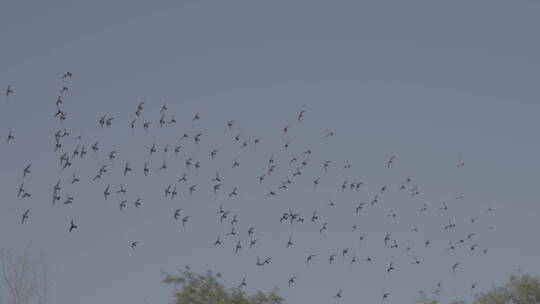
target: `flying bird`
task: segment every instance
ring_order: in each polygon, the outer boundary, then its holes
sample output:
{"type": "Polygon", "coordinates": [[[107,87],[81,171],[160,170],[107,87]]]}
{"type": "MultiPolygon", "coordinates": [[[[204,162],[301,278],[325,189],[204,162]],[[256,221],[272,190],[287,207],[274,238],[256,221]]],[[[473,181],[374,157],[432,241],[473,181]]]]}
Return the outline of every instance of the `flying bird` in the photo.
{"type": "Polygon", "coordinates": [[[288,281],[288,283],[289,287],[293,287],[291,286],[295,283],[296,277],[295,276],[291,277],[288,281]]]}
{"type": "Polygon", "coordinates": [[[389,160],[387,162],[387,168],[390,168],[394,161],[396,157],[397,156],[391,156],[389,160]]]}
{"type": "Polygon", "coordinates": [[[6,142],[7,143],[8,143],[15,139],[11,130],[10,129],[7,137],[6,142]]]}
{"type": "Polygon", "coordinates": [[[12,91],[11,85],[8,85],[6,90],[6,94],[5,92],[7,98],[11,97],[9,96],[13,94],[13,89],[12,91]]]}
{"type": "Polygon", "coordinates": [[[74,229],[78,229],[78,226],[74,224],[74,220],[72,218],[71,220],[69,230],[70,234],[74,229]]]}
{"type": "Polygon", "coordinates": [[[182,225],[185,229],[185,226],[188,221],[191,217],[189,216],[187,216],[183,218],[182,221],[182,225]]]}
{"type": "Polygon", "coordinates": [[[25,167],[23,171],[23,178],[27,176],[31,172],[30,169],[32,165],[31,163],[25,167]]]}
{"type": "Polygon", "coordinates": [[[297,117],[299,123],[301,123],[305,112],[307,111],[303,110],[301,111],[300,111],[297,117]]]}
{"type": "Polygon", "coordinates": [[[29,217],[29,215],[30,209],[27,209],[22,215],[21,222],[23,225],[24,223],[29,217]]]}

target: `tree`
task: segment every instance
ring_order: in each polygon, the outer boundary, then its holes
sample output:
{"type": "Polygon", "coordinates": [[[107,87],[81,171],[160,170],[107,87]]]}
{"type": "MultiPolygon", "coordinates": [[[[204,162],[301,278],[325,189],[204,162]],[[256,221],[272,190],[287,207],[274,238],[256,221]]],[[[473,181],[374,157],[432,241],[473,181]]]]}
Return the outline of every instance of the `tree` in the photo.
{"type": "MultiPolygon", "coordinates": [[[[425,292],[421,291],[419,291],[419,297],[416,302],[418,304],[438,304],[438,300],[437,299],[433,297],[429,297],[425,292]]],[[[451,304],[467,304],[463,301],[459,301],[455,300],[451,302],[449,303],[451,304]]],[[[434,292],[436,296],[437,295],[439,294],[440,290],[437,290],[434,292]]]]}
{"type": "Polygon", "coordinates": [[[259,291],[252,295],[247,295],[239,288],[225,288],[220,281],[221,277],[220,273],[214,274],[210,271],[203,275],[192,272],[188,265],[178,276],[166,273],[163,282],[174,286],[175,292],[174,291],[175,304],[279,304],[283,302],[283,298],[280,297],[275,290],[268,293],[264,293],[259,291]]]}
{"type": "Polygon", "coordinates": [[[5,250],[0,250],[0,303],[7,304],[42,304],[46,303],[48,290],[47,273],[44,263],[39,258],[32,258],[27,255],[17,256],[5,250]]]}
{"type": "MultiPolygon", "coordinates": [[[[480,293],[475,296],[474,304],[536,304],[540,303],[540,279],[526,274],[517,276],[515,275],[510,275],[510,281],[501,287],[493,287],[489,292],[480,293]]],[[[428,297],[424,292],[420,292],[419,298],[417,301],[418,304],[438,304],[437,299],[428,297]]],[[[466,304],[462,301],[458,301],[453,304],[466,304]]]]}
{"type": "Polygon", "coordinates": [[[510,278],[510,282],[501,287],[494,287],[491,291],[477,295],[475,303],[480,304],[506,304],[510,303],[515,304],[533,304],[540,303],[540,282],[539,278],[528,275],[519,275],[521,276],[512,275],[510,278]]]}

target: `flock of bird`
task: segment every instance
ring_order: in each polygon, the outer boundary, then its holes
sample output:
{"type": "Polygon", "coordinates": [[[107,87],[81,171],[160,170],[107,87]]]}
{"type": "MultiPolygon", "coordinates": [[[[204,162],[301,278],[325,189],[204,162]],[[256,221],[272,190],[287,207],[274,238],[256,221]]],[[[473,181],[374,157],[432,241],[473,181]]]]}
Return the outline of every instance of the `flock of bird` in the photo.
{"type": "MultiPolygon", "coordinates": [[[[160,195],[165,199],[174,201],[181,197],[183,201],[189,200],[201,192],[206,192],[220,201],[226,200],[231,201],[238,197],[244,189],[241,185],[229,185],[226,172],[237,170],[242,166],[242,159],[237,156],[237,151],[249,150],[253,153],[268,153],[269,157],[259,165],[262,169],[258,175],[250,178],[260,186],[261,200],[279,199],[280,195],[294,188],[300,181],[309,182],[311,191],[322,191],[321,188],[332,189],[333,193],[350,193],[355,201],[365,189],[366,180],[345,178],[338,182],[331,180],[324,181],[324,175],[331,171],[337,172],[337,176],[353,168],[353,163],[348,161],[341,164],[331,158],[320,162],[311,161],[315,152],[308,148],[299,151],[289,135],[292,128],[301,128],[308,113],[304,110],[297,112],[293,121],[278,131],[283,141],[282,146],[262,151],[256,149],[264,143],[263,137],[246,138],[242,136],[234,119],[224,120],[223,127],[235,150],[231,152],[222,147],[212,147],[212,142],[204,147],[209,150],[207,155],[184,155],[188,146],[199,147],[205,145],[205,131],[181,134],[172,144],[168,143],[149,142],[141,153],[147,154],[148,162],[132,164],[128,160],[118,162],[121,146],[114,150],[105,151],[100,140],[85,142],[82,136],[73,136],[70,130],[63,125],[69,117],[64,108],[64,97],[69,91],[69,82],[73,75],[68,71],[63,76],[59,95],[55,103],[56,110],[52,116],[62,125],[54,132],[51,148],[58,157],[60,170],[70,171],[75,162],[84,162],[90,154],[103,157],[104,163],[91,172],[70,172],[70,179],[58,180],[51,186],[50,200],[52,204],[70,205],[75,203],[75,197],[64,190],[69,186],[80,183],[105,183],[100,196],[106,201],[116,201],[121,212],[131,205],[138,210],[144,201],[139,197],[131,203],[125,197],[130,185],[123,184],[113,185],[107,178],[111,171],[116,170],[124,177],[135,174],[151,179],[154,172],[169,171],[179,172],[175,180],[164,186],[160,195]],[[216,169],[211,176],[204,177],[205,182],[195,178],[202,166],[210,167],[217,162],[228,169],[216,169]],[[169,162],[155,159],[164,154],[172,155],[177,161],[169,162]],[[278,154],[287,157],[287,161],[278,161],[278,154]],[[230,163],[225,164],[223,159],[229,159],[230,163]],[[217,160],[220,154],[225,156],[217,160]]],[[[255,226],[250,226],[245,233],[236,230],[240,217],[228,204],[219,203],[214,215],[202,220],[215,220],[225,227],[214,239],[207,241],[214,247],[230,246],[236,254],[242,250],[257,248],[259,240],[255,226]]],[[[326,231],[333,223],[326,221],[324,210],[337,206],[336,199],[330,198],[313,210],[307,211],[281,210],[275,220],[276,224],[286,224],[292,227],[288,238],[280,247],[287,249],[295,246],[294,229],[297,225],[311,225],[314,233],[320,236],[323,243],[326,231]]],[[[359,215],[370,208],[381,208],[388,192],[402,193],[404,197],[420,200],[421,194],[420,188],[411,177],[405,177],[399,185],[380,185],[375,193],[369,194],[371,198],[350,204],[346,212],[359,215]]],[[[147,103],[139,102],[134,105],[131,123],[125,127],[137,132],[148,132],[154,129],[173,128],[178,123],[165,102],[159,107],[159,116],[151,119],[146,116],[147,103]]],[[[309,253],[305,258],[304,264],[309,265],[326,260],[332,266],[338,258],[346,259],[351,267],[357,263],[371,263],[374,257],[367,256],[359,257],[352,246],[339,250],[323,259],[317,252],[309,253]]],[[[369,235],[378,240],[389,250],[401,249],[411,255],[411,265],[417,265],[422,262],[411,252],[418,252],[431,246],[434,239],[424,239],[421,246],[414,246],[400,242],[391,231],[381,235],[369,235]]],[[[453,252],[462,249],[474,254],[481,243],[475,232],[471,231],[462,237],[442,241],[449,244],[444,251],[453,252]]],[[[30,200],[34,197],[30,188],[25,185],[25,181],[32,176],[32,162],[22,165],[22,180],[15,192],[20,200],[30,200]]],[[[180,205],[171,210],[170,220],[185,228],[195,219],[180,205]]],[[[429,209],[444,214],[452,207],[445,201],[434,203],[421,203],[418,214],[426,214],[429,209]]],[[[97,117],[96,126],[106,129],[116,127],[117,117],[108,114],[97,117]]],[[[65,232],[74,233],[85,228],[77,222],[76,218],[67,218],[65,232]]],[[[398,155],[391,155],[381,166],[381,170],[392,170],[399,160],[398,155]]],[[[31,207],[21,210],[20,221],[23,225],[35,216],[31,207]]],[[[7,130],[4,144],[17,145],[16,130],[7,130]]],[[[393,261],[386,261],[383,271],[390,275],[399,269],[400,265],[393,261]]],[[[254,265],[264,267],[272,262],[272,256],[257,256],[254,265]]],[[[204,120],[203,113],[197,112],[183,122],[194,124],[204,120]]],[[[456,220],[451,218],[440,227],[440,231],[448,231],[456,228],[456,220]]],[[[285,279],[286,285],[292,289],[301,276],[295,275],[285,279]]],[[[326,141],[337,134],[332,130],[319,135],[320,141],[326,141]]],[[[17,92],[8,84],[4,96],[9,100],[17,92]]],[[[336,288],[333,298],[339,299],[347,295],[343,288],[336,288]]],[[[463,261],[457,260],[448,267],[453,272],[458,272],[463,261]]],[[[391,299],[391,291],[383,291],[380,296],[382,301],[391,299]]],[[[133,240],[129,249],[134,250],[145,241],[133,240]]],[[[388,219],[398,218],[398,213],[390,210],[385,214],[388,219]]],[[[462,160],[452,165],[456,171],[466,166],[462,160]]],[[[368,236],[364,233],[357,235],[357,241],[361,242],[368,236]]],[[[242,288],[248,284],[244,276],[237,288],[242,288]]],[[[478,216],[467,220],[474,228],[478,216]]],[[[411,233],[417,233],[420,229],[415,225],[411,233]]],[[[359,230],[356,223],[352,223],[352,230],[359,230]]],[[[482,248],[479,253],[487,254],[487,249],[482,248]]],[[[464,199],[460,194],[455,200],[464,199]]],[[[477,283],[470,284],[473,290],[477,283]]]]}

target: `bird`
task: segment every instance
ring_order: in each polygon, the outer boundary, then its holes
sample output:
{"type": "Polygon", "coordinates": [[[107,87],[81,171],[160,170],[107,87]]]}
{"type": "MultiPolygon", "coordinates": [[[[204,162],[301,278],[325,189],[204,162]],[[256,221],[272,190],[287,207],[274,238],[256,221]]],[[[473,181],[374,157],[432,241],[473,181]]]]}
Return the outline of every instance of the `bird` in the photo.
{"type": "Polygon", "coordinates": [[[165,119],[165,114],[162,114],[161,118],[159,120],[160,127],[161,129],[166,122],[165,119]]]}
{"type": "Polygon", "coordinates": [[[383,303],[390,295],[390,293],[384,293],[382,297],[383,303]]]}
{"type": "Polygon", "coordinates": [[[72,196],[68,195],[67,194],[66,200],[64,202],[65,205],[72,204],[73,204],[73,202],[74,198],[72,196]]]}
{"type": "Polygon", "coordinates": [[[329,263],[332,264],[333,264],[335,258],[335,254],[332,254],[329,258],[329,263]]]}
{"type": "Polygon", "coordinates": [[[442,207],[439,207],[439,210],[442,210],[447,211],[448,209],[447,205],[446,204],[444,200],[442,203],[442,207]]]}
{"type": "Polygon", "coordinates": [[[301,123],[305,112],[307,111],[303,110],[301,111],[300,111],[297,117],[298,122],[301,123]]]}
{"type": "Polygon", "coordinates": [[[21,222],[23,225],[24,223],[29,217],[29,215],[30,209],[27,209],[22,215],[21,222]]]}
{"type": "Polygon", "coordinates": [[[232,191],[230,192],[228,196],[230,197],[239,195],[237,193],[237,187],[234,187],[232,191]]]}
{"type": "Polygon", "coordinates": [[[143,172],[145,176],[148,176],[149,172],[148,163],[145,163],[144,165],[143,172]]]}
{"type": "Polygon", "coordinates": [[[74,229],[78,229],[78,226],[74,224],[74,220],[72,218],[71,220],[69,230],[70,234],[74,229]]]}
{"type": "Polygon", "coordinates": [[[12,91],[11,85],[8,85],[6,90],[6,94],[5,92],[7,98],[11,97],[9,96],[13,94],[13,89],[12,91]]]}
{"type": "Polygon", "coordinates": [[[360,203],[359,203],[355,210],[356,213],[359,213],[360,209],[361,210],[365,204],[366,203],[362,202],[360,203]]]}
{"type": "Polygon", "coordinates": [[[108,156],[109,158],[109,160],[113,161],[116,157],[116,151],[111,151],[108,156]]]}
{"type": "Polygon", "coordinates": [[[192,216],[187,216],[183,218],[182,221],[182,225],[185,229],[185,226],[188,221],[191,217],[192,216]]]}
{"type": "Polygon", "coordinates": [[[353,254],[353,256],[349,265],[350,265],[354,264],[357,260],[357,258],[356,254],[353,254]]]}
{"type": "Polygon", "coordinates": [[[96,142],[92,145],[91,149],[95,152],[93,153],[97,153],[99,149],[98,144],[99,146],[99,141],[97,142],[96,142]]]}
{"type": "Polygon", "coordinates": [[[177,146],[174,148],[174,152],[177,157],[183,147],[181,146],[177,146]]]}
{"type": "Polygon", "coordinates": [[[291,286],[295,283],[296,277],[295,276],[291,277],[288,281],[288,283],[289,287],[293,287],[291,286]]]}
{"type": "Polygon", "coordinates": [[[129,167],[129,163],[127,162],[126,161],[124,168],[123,175],[126,176],[127,174],[128,173],[132,171],[133,170],[129,167]]]}
{"type": "Polygon", "coordinates": [[[251,238],[254,232],[255,227],[250,227],[248,230],[248,237],[251,238]]]}
{"type": "Polygon", "coordinates": [[[331,161],[325,161],[323,165],[324,170],[327,171],[328,171],[328,166],[330,165],[331,161]]]}
{"type": "Polygon", "coordinates": [[[342,289],[338,289],[340,290],[334,295],[334,297],[339,298],[343,297],[342,296],[342,289]]]}
{"type": "Polygon", "coordinates": [[[221,180],[219,176],[219,172],[216,171],[215,177],[210,181],[213,182],[221,182],[221,180]]]}
{"type": "Polygon", "coordinates": [[[319,231],[320,231],[320,233],[321,235],[323,231],[327,229],[327,223],[326,222],[324,223],[323,224],[319,231]]]}
{"type": "Polygon", "coordinates": [[[171,194],[171,200],[174,200],[175,196],[179,193],[177,193],[177,189],[176,186],[173,186],[173,188],[170,194],[171,194]]]}
{"type": "Polygon", "coordinates": [[[243,288],[241,287],[247,286],[246,280],[245,276],[243,279],[242,277],[242,280],[238,287],[238,289],[243,288]]]}
{"type": "Polygon", "coordinates": [[[288,242],[286,243],[285,248],[288,248],[292,246],[293,244],[292,240],[292,236],[289,236],[288,242]]]}
{"type": "Polygon", "coordinates": [[[115,117],[111,117],[107,118],[107,119],[105,123],[106,126],[109,127],[112,125],[112,121],[114,118],[115,117]]]}
{"type": "Polygon", "coordinates": [[[68,71],[68,72],[65,73],[62,77],[62,79],[70,78],[72,77],[72,73],[68,71]]]}
{"type": "Polygon", "coordinates": [[[387,245],[388,247],[388,241],[390,241],[390,235],[392,234],[388,233],[385,235],[384,242],[386,247],[387,245]]]}
{"type": "Polygon", "coordinates": [[[21,197],[25,192],[24,187],[24,182],[20,185],[17,195],[17,197],[21,197]]]}
{"type": "Polygon", "coordinates": [[[313,223],[317,220],[318,220],[319,216],[318,218],[317,212],[313,212],[311,219],[312,224],[313,223]]]}
{"type": "Polygon", "coordinates": [[[192,184],[189,188],[189,195],[191,196],[194,191],[196,190],[196,186],[197,186],[195,183],[193,186],[192,184]]]}
{"type": "Polygon", "coordinates": [[[15,139],[11,130],[10,129],[7,137],[6,142],[7,143],[8,143],[15,139]]]}
{"type": "Polygon", "coordinates": [[[143,128],[146,133],[151,126],[153,124],[150,122],[144,122],[143,124],[143,128]]]}
{"type": "Polygon", "coordinates": [[[134,203],[135,207],[138,208],[140,207],[141,203],[141,198],[137,198],[134,203]]]}
{"type": "Polygon", "coordinates": [[[386,271],[388,273],[389,273],[393,270],[395,270],[394,266],[393,268],[393,264],[392,261],[389,265],[389,266],[386,271]]]}
{"type": "Polygon", "coordinates": [[[238,251],[242,248],[241,243],[241,242],[242,241],[238,240],[236,245],[235,248],[235,254],[239,252],[238,251]]]}
{"type": "Polygon", "coordinates": [[[126,191],[121,183],[120,185],[120,189],[116,191],[116,193],[120,193],[124,194],[128,191],[127,190],[126,191]]]}
{"type": "Polygon", "coordinates": [[[230,120],[227,124],[228,129],[231,130],[232,127],[235,121],[234,120],[230,120]]]}
{"type": "Polygon", "coordinates": [[[262,266],[266,264],[269,264],[271,261],[272,257],[269,257],[264,260],[265,261],[260,261],[262,260],[257,256],[257,264],[258,266],[262,266]]]}
{"type": "Polygon", "coordinates": [[[140,116],[144,107],[145,102],[144,104],[144,102],[139,102],[138,107],[137,105],[137,110],[136,110],[135,114],[138,118],[140,116]]]}
{"type": "Polygon", "coordinates": [[[106,201],[109,195],[110,197],[110,193],[109,191],[110,187],[108,184],[107,187],[105,189],[103,193],[105,199],[106,201]]]}
{"type": "Polygon", "coordinates": [[[135,249],[139,242],[137,241],[135,241],[131,243],[131,246],[132,250],[136,250],[135,249]]]}
{"type": "Polygon", "coordinates": [[[452,267],[452,271],[455,272],[455,271],[460,264],[461,263],[455,263],[452,267]]]}
{"type": "Polygon", "coordinates": [[[25,167],[23,171],[23,178],[27,176],[29,173],[30,175],[30,169],[32,165],[31,163],[25,167]]]}
{"type": "Polygon", "coordinates": [[[182,210],[181,208],[177,209],[176,209],[174,213],[174,218],[177,222],[179,219],[179,217],[182,210]]]}
{"type": "Polygon", "coordinates": [[[222,244],[221,240],[219,235],[218,234],[216,241],[214,242],[214,246],[217,246],[222,244]]]}
{"type": "Polygon", "coordinates": [[[396,157],[395,155],[393,156],[391,156],[389,160],[387,162],[387,168],[390,168],[394,161],[396,157]]]}
{"type": "Polygon", "coordinates": [[[124,211],[122,210],[126,207],[127,203],[127,200],[122,200],[120,204],[119,203],[119,207],[120,211],[124,211]]]}

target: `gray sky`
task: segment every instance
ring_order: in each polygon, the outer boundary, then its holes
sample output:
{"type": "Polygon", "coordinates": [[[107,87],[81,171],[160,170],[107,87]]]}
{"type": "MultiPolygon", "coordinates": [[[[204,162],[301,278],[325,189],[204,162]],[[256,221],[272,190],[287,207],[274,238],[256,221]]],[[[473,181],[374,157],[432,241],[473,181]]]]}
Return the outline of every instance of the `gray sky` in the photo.
{"type": "Polygon", "coordinates": [[[469,286],[476,281],[480,291],[502,283],[517,269],[538,275],[540,246],[534,239],[540,228],[538,138],[540,43],[538,39],[540,3],[536,1],[320,1],[316,0],[260,1],[94,1],[86,3],[55,1],[0,1],[0,26],[3,42],[0,51],[0,87],[12,86],[14,95],[0,98],[0,131],[3,141],[11,129],[16,137],[12,144],[0,144],[0,193],[0,246],[17,252],[42,251],[50,267],[53,303],[163,303],[171,299],[170,289],[160,282],[162,269],[173,272],[187,264],[200,273],[209,269],[223,273],[226,285],[235,286],[246,276],[249,291],[278,287],[288,303],[380,302],[382,293],[390,292],[392,303],[412,302],[418,289],[432,290],[440,279],[443,283],[442,300],[473,297],[469,286]],[[65,126],[72,134],[63,143],[70,154],[77,144],[86,145],[88,155],[68,169],[59,170],[59,155],[53,152],[55,132],[65,126]],[[303,161],[305,149],[314,150],[303,173],[287,191],[277,191],[278,183],[295,171],[296,165],[287,164],[294,154],[303,161]],[[190,198],[185,184],[177,184],[179,195],[173,202],[162,197],[166,185],[176,183],[183,172],[190,173],[190,184],[198,184],[198,191],[190,198]],[[322,219],[315,224],[279,224],[279,217],[290,208],[309,219],[316,210],[322,219]],[[238,216],[237,237],[224,236],[231,227],[215,214],[220,204],[238,216]],[[68,193],[76,197],[73,206],[51,205],[52,186],[62,179],[62,202],[68,193]],[[63,124],[54,118],[56,97],[63,84],[69,86],[62,106],[68,116],[63,124]],[[159,110],[164,101],[179,124],[158,128],[159,110]],[[16,198],[24,167],[32,162],[32,172],[23,182],[33,198],[22,200],[16,198]],[[259,186],[257,177],[266,171],[269,156],[275,155],[278,172],[259,186]],[[380,203],[354,214],[358,202],[369,202],[384,184],[390,189],[380,196],[380,203]],[[396,189],[409,176],[421,192],[416,198],[396,189]],[[213,195],[209,181],[218,169],[224,180],[221,195],[213,195]],[[239,133],[243,141],[261,137],[261,146],[241,149],[232,138],[239,133]],[[475,239],[447,253],[448,240],[457,240],[474,231],[475,239]],[[360,192],[340,192],[343,180],[365,182],[360,192]],[[124,196],[114,193],[106,203],[101,193],[109,183],[113,192],[123,183],[129,192],[124,196]],[[193,217],[185,229],[172,218],[176,208],[193,217]],[[128,127],[140,100],[146,104],[135,131],[128,127]],[[184,132],[192,136],[202,131],[201,145],[177,140],[184,132]],[[260,242],[249,251],[247,229],[253,225],[260,242]],[[111,129],[100,128],[97,122],[101,115],[115,116],[111,129]],[[186,147],[179,157],[161,152],[165,145],[186,147]],[[399,242],[399,249],[385,248],[383,240],[386,232],[399,242]],[[104,163],[111,169],[100,181],[89,181],[104,163]],[[183,162],[190,157],[201,162],[201,170],[187,170],[183,162]],[[354,251],[360,259],[371,256],[374,262],[348,265],[354,251]],[[256,257],[273,256],[272,263],[261,268],[255,265],[256,257]],[[135,170],[126,178],[120,173],[127,160],[135,170]],[[67,233],[71,217],[81,227],[77,232],[67,233]],[[161,150],[150,158],[147,154],[153,141],[161,150]],[[20,215],[30,207],[30,219],[21,226],[20,215]],[[141,170],[147,160],[153,171],[145,178],[141,170]],[[101,148],[96,156],[89,147],[99,139],[101,148]],[[147,133],[141,129],[143,120],[155,123],[147,133]],[[239,197],[230,200],[226,194],[238,186],[239,197]],[[451,218],[458,227],[447,232],[443,228],[451,218]],[[209,160],[209,150],[220,149],[217,160],[209,160]],[[290,276],[298,276],[294,289],[286,286],[290,276]],[[328,174],[321,169],[325,160],[333,160],[328,174]],[[283,249],[290,234],[294,239],[294,248],[283,249]],[[69,185],[73,172],[81,178],[80,184],[69,185]],[[322,185],[316,191],[310,182],[320,176],[322,185]],[[217,235],[222,235],[223,247],[212,247],[217,235]],[[300,110],[307,110],[301,125],[295,118],[300,110]],[[132,201],[141,196],[143,205],[136,211],[132,201]],[[235,256],[234,247],[239,238],[244,248],[235,256]],[[385,167],[391,155],[398,155],[391,169],[385,167]],[[112,163],[106,157],[114,149],[119,156],[112,163]],[[305,265],[305,257],[317,253],[313,264],[305,265]],[[279,193],[275,198],[265,197],[269,187],[279,193]],[[117,206],[125,198],[129,205],[122,213],[117,206]],[[341,287],[344,297],[339,301],[332,297],[341,287]],[[335,266],[328,265],[328,256],[337,254],[335,266]],[[385,270],[392,261],[397,269],[389,275],[385,270]],[[318,234],[323,221],[328,223],[327,233],[318,234]],[[468,253],[473,242],[479,243],[477,253],[468,253]],[[60,79],[67,70],[74,74],[71,80],[60,79]],[[343,260],[340,252],[349,247],[352,252],[343,260]],[[232,131],[227,131],[226,122],[236,120],[232,131]],[[156,170],[165,159],[170,169],[156,170]],[[140,242],[135,252],[129,247],[132,241],[140,242]],[[231,169],[234,158],[239,160],[240,168],[231,169]],[[462,263],[454,274],[451,269],[455,262],[462,263]],[[423,204],[428,204],[428,212],[419,214],[423,204]],[[286,152],[282,145],[290,140],[292,145],[286,152]],[[324,206],[331,197],[337,206],[324,206]],[[449,211],[437,210],[446,201],[449,211]],[[430,239],[433,245],[424,249],[424,241],[430,239]],[[197,111],[201,121],[190,121],[197,111]],[[348,160],[353,168],[341,170],[348,160]],[[422,264],[411,265],[415,255],[422,264]],[[459,161],[466,162],[463,168],[455,169],[459,161]],[[398,215],[396,219],[386,217],[392,211],[398,215]],[[287,136],[281,129],[290,124],[287,136]],[[330,130],[337,135],[325,139],[330,130]],[[72,137],[82,135],[80,144],[72,137]]]}

